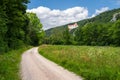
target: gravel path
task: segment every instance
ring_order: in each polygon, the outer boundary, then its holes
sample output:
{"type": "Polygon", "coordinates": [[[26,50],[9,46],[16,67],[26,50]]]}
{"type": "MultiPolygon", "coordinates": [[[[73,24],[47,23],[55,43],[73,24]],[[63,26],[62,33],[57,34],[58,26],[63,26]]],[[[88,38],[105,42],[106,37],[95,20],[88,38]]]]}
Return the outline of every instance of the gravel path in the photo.
{"type": "Polygon", "coordinates": [[[22,80],[81,80],[83,79],[73,73],[66,70],[54,63],[41,56],[38,52],[38,47],[34,47],[36,48],[33,48],[27,51],[22,55],[21,68],[21,72],[22,80]]]}

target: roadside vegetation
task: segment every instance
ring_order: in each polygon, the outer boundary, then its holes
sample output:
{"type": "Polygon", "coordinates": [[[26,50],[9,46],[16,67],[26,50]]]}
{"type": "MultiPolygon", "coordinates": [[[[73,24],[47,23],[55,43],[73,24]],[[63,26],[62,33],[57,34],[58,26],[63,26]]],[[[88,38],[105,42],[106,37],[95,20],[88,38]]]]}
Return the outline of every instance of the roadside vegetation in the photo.
{"type": "Polygon", "coordinates": [[[20,76],[19,72],[21,56],[22,52],[28,49],[24,47],[27,46],[36,46],[41,44],[42,43],[42,39],[44,35],[44,33],[42,29],[42,25],[39,19],[35,13],[28,13],[26,12],[27,8],[27,4],[31,1],[27,0],[0,0],[0,80],[20,80],[19,76],[20,76]]]}
{"type": "Polygon", "coordinates": [[[8,52],[4,54],[0,54],[0,80],[21,80],[20,75],[20,70],[19,72],[20,68],[21,55],[25,50],[29,49],[25,47],[25,48],[20,49],[16,50],[13,50],[8,52]]]}
{"type": "Polygon", "coordinates": [[[42,29],[42,24],[41,24],[39,19],[36,15],[35,13],[28,13],[26,12],[27,6],[27,5],[29,2],[29,0],[0,0],[0,54],[3,53],[13,50],[19,49],[23,47],[25,46],[23,45],[30,45],[35,46],[41,44],[42,42],[43,33],[44,33],[42,29]]]}
{"type": "Polygon", "coordinates": [[[120,47],[104,47],[92,46],[94,47],[86,46],[70,46],[54,45],[43,45],[39,47],[39,53],[41,54],[52,61],[53,61],[58,64],[71,71],[74,72],[80,76],[81,76],[87,80],[120,80],[120,47]]]}

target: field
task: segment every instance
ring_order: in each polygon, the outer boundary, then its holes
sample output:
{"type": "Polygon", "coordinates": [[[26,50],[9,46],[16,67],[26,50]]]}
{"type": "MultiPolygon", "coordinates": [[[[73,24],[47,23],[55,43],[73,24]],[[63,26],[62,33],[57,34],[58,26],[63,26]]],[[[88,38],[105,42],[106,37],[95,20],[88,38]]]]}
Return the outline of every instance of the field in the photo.
{"type": "Polygon", "coordinates": [[[25,49],[14,50],[7,53],[1,54],[0,55],[0,80],[21,80],[20,77],[20,71],[19,73],[20,67],[21,55],[24,51],[28,49],[29,48],[23,48],[25,49]]]}
{"type": "Polygon", "coordinates": [[[77,75],[81,76],[87,80],[120,80],[120,47],[103,47],[93,46],[95,47],[87,46],[70,46],[54,45],[43,45],[39,47],[39,50],[40,54],[41,54],[52,61],[53,61],[58,64],[71,71],[76,73],[77,75]]]}

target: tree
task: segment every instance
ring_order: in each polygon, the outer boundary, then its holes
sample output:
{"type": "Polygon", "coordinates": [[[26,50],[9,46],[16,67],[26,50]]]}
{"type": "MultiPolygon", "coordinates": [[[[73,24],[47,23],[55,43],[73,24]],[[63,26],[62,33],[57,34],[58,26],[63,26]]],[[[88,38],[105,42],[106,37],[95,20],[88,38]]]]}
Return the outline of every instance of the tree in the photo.
{"type": "Polygon", "coordinates": [[[68,28],[66,28],[66,29],[63,33],[64,40],[64,44],[68,45],[72,43],[71,38],[71,36],[68,28]]]}
{"type": "Polygon", "coordinates": [[[59,29],[54,29],[52,32],[52,34],[49,38],[50,44],[56,44],[57,45],[64,44],[63,31],[57,30],[59,29]]]}
{"type": "Polygon", "coordinates": [[[6,50],[7,48],[7,43],[5,41],[5,35],[7,31],[7,24],[6,26],[7,22],[7,16],[5,11],[6,7],[5,4],[7,3],[4,3],[4,0],[0,0],[0,53],[2,53],[8,50],[6,50]]]}
{"type": "Polygon", "coordinates": [[[9,48],[13,49],[17,49],[23,46],[24,44],[24,42],[25,34],[23,29],[26,24],[25,20],[26,21],[25,15],[27,6],[26,8],[26,4],[28,3],[28,0],[7,0],[6,3],[6,11],[5,9],[8,21],[7,26],[6,40],[9,48]]]}
{"type": "Polygon", "coordinates": [[[116,20],[120,20],[120,11],[116,16],[116,20]]]}
{"type": "Polygon", "coordinates": [[[75,32],[74,40],[76,41],[78,45],[82,45],[83,43],[83,34],[82,27],[78,27],[76,31],[75,32]]]}
{"type": "Polygon", "coordinates": [[[115,22],[112,27],[113,33],[112,31],[113,35],[112,33],[113,44],[117,46],[120,46],[120,20],[119,20],[115,22]]]}
{"type": "Polygon", "coordinates": [[[75,41],[77,41],[79,45],[94,45],[95,46],[96,45],[103,46],[112,44],[111,41],[112,43],[111,38],[110,34],[111,35],[112,35],[110,30],[112,23],[110,23],[110,22],[105,24],[103,23],[99,23],[93,22],[95,23],[89,23],[82,27],[80,27],[76,30],[75,35],[75,41]]]}
{"type": "Polygon", "coordinates": [[[26,4],[30,1],[26,0],[0,0],[0,53],[3,52],[13,49],[17,49],[23,46],[24,45],[25,35],[25,30],[24,32],[25,26],[27,26],[27,18],[25,14],[26,12],[26,8],[27,10],[26,4]]]}
{"type": "Polygon", "coordinates": [[[42,28],[42,24],[41,24],[39,19],[38,18],[35,13],[27,13],[27,15],[29,19],[28,30],[27,28],[28,32],[25,34],[28,34],[28,36],[30,40],[29,40],[31,45],[35,45],[34,46],[41,44],[44,36],[44,32],[42,28]]]}

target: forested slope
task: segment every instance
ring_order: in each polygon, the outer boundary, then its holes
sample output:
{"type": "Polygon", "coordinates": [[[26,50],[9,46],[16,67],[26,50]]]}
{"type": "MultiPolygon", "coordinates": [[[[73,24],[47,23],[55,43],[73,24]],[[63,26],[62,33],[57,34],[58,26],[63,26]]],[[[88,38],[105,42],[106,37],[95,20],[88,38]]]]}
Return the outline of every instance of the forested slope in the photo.
{"type": "Polygon", "coordinates": [[[120,41],[119,43],[120,37],[119,38],[120,32],[120,9],[115,9],[113,10],[107,11],[98,15],[95,17],[88,19],[87,19],[77,22],[79,26],[79,27],[70,31],[68,31],[67,25],[66,25],[59,27],[54,28],[47,30],[46,29],[46,34],[47,36],[44,41],[46,42],[44,43],[51,44],[62,44],[63,46],[63,44],[67,45],[65,44],[74,45],[86,45],[103,46],[108,46],[112,45],[116,46],[120,46],[120,41]],[[114,17],[117,19],[113,20],[112,20],[114,15],[116,14],[116,13],[118,14],[114,17]]]}
{"type": "MultiPolygon", "coordinates": [[[[87,19],[79,21],[77,23],[79,26],[80,27],[84,26],[86,23],[95,22],[99,22],[103,23],[110,22],[114,14],[120,12],[120,8],[116,9],[115,9],[104,12],[92,18],[87,19]]],[[[65,29],[68,25],[67,23],[66,25],[60,26],[46,30],[45,33],[46,31],[46,36],[50,36],[54,30],[64,31],[65,29]]],[[[74,32],[75,28],[74,30],[71,32],[74,32]]],[[[71,22],[70,24],[72,24],[71,22]]]]}

